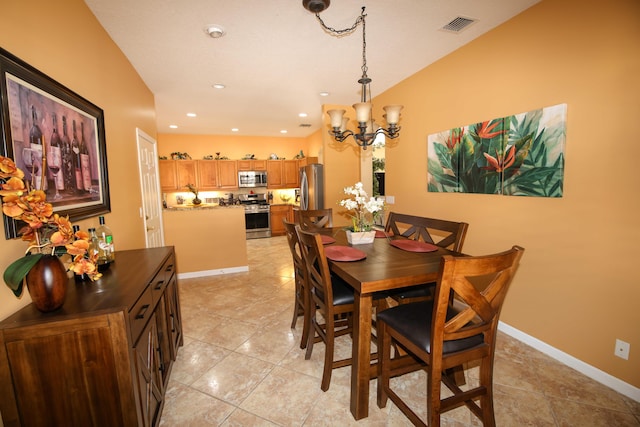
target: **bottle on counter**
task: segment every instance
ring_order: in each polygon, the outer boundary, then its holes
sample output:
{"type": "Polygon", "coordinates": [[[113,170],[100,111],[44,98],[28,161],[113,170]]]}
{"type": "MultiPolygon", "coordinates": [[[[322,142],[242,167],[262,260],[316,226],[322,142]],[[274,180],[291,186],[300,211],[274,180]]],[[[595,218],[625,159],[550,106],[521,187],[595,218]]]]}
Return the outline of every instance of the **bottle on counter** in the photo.
{"type": "Polygon", "coordinates": [[[100,225],[96,231],[99,242],[101,247],[105,254],[106,259],[110,262],[115,262],[115,254],[113,236],[111,229],[105,225],[105,221],[104,216],[100,216],[99,219],[100,225]]]}

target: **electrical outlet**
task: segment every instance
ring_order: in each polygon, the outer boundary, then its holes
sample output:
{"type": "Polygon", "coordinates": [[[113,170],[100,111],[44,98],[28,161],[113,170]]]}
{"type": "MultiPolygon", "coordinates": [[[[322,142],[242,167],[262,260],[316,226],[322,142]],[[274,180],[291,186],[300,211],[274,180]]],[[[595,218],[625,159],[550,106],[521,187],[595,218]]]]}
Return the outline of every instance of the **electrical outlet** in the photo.
{"type": "Polygon", "coordinates": [[[619,339],[616,339],[616,343],[614,352],[615,356],[617,356],[628,361],[630,349],[630,344],[619,339]]]}
{"type": "Polygon", "coordinates": [[[388,204],[394,204],[395,202],[395,196],[389,196],[389,195],[385,197],[387,205],[388,204]]]}

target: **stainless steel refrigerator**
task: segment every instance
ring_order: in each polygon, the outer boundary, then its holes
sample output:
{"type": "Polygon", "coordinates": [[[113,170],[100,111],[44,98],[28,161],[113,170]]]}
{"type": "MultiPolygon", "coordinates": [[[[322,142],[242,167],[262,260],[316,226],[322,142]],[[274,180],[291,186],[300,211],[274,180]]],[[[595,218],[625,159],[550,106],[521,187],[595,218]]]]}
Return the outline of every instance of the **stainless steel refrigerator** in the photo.
{"type": "Polygon", "coordinates": [[[300,169],[300,210],[309,210],[324,209],[324,187],[323,164],[310,164],[301,168],[300,169]]]}

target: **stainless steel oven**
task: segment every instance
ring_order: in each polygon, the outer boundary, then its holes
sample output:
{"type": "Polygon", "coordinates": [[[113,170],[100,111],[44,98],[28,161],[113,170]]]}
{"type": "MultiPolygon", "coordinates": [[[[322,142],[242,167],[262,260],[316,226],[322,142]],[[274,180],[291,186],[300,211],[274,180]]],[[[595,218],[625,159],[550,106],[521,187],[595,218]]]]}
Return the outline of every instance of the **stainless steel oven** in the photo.
{"type": "Polygon", "coordinates": [[[267,199],[266,194],[248,194],[239,196],[240,201],[244,207],[245,215],[245,222],[246,238],[250,239],[271,237],[270,218],[270,207],[267,199]]]}

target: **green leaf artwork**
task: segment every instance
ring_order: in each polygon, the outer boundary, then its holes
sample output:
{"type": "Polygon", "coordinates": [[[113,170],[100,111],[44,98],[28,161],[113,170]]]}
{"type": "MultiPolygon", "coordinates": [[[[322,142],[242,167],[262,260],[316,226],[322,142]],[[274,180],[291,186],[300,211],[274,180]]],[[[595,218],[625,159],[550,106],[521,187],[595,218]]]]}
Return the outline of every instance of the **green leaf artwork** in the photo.
{"type": "Polygon", "coordinates": [[[456,192],[521,196],[550,197],[563,197],[564,151],[566,135],[566,104],[557,105],[510,116],[481,122],[430,135],[428,139],[428,192],[456,192]]]}

